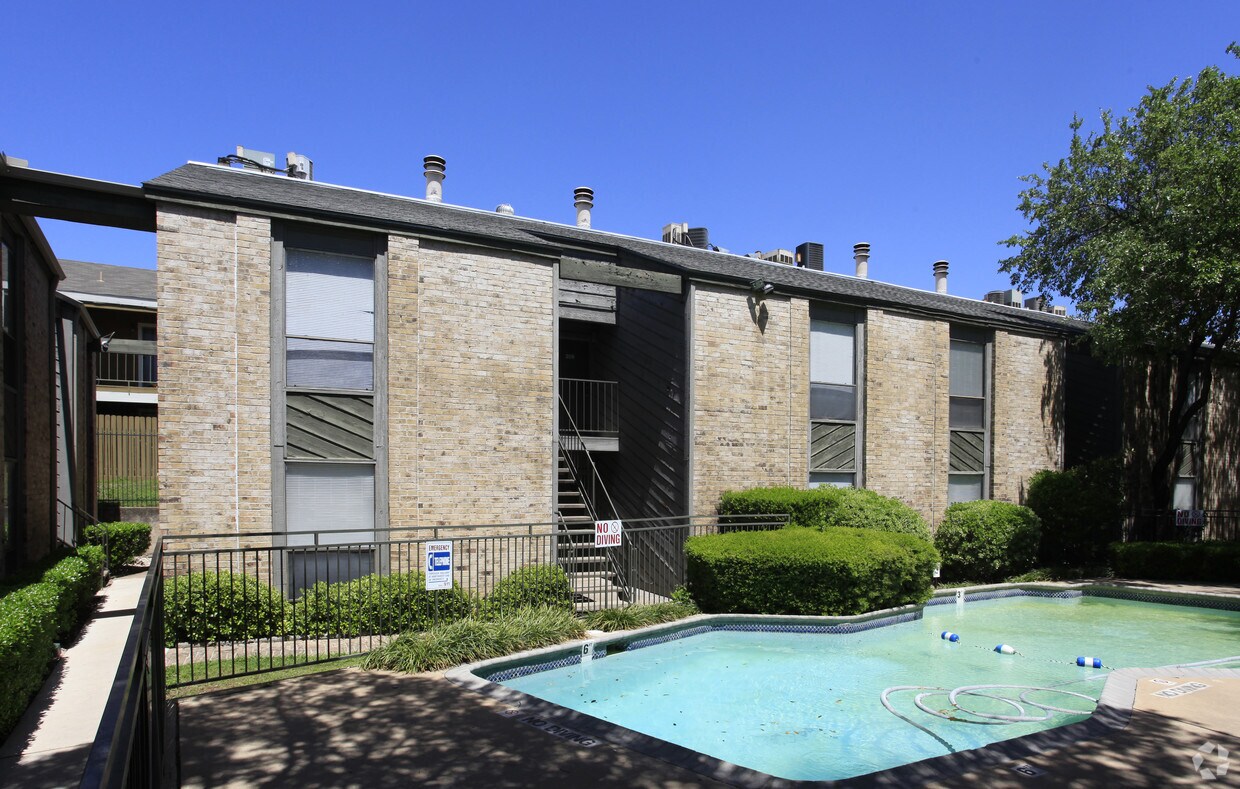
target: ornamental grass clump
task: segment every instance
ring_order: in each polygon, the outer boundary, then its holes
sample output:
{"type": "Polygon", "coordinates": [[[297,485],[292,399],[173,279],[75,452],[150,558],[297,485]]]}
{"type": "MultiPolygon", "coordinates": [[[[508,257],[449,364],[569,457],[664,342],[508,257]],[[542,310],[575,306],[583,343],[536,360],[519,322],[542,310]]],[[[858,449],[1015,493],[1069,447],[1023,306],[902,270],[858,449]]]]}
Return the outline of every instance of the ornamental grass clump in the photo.
{"type": "Polygon", "coordinates": [[[499,657],[521,651],[553,645],[585,636],[585,627],[571,612],[556,607],[523,609],[489,619],[470,618],[434,627],[424,632],[412,632],[404,634],[368,654],[362,664],[363,668],[414,673],[446,669],[458,665],[499,657]]]}
{"type": "Polygon", "coordinates": [[[665,602],[656,604],[627,606],[623,608],[601,610],[586,615],[585,622],[587,628],[609,632],[623,630],[629,630],[678,620],[700,613],[696,606],[679,602],[665,602]]]}

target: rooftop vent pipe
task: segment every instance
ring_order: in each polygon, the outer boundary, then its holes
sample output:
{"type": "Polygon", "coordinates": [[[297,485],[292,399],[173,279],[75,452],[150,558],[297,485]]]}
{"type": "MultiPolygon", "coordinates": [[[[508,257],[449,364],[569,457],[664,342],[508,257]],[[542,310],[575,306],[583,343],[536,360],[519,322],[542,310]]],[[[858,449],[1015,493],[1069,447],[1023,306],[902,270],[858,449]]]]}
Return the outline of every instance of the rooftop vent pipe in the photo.
{"type": "Polygon", "coordinates": [[[593,205],[594,192],[590,187],[577,187],[574,191],[574,205],[577,210],[577,214],[576,223],[578,228],[589,229],[591,226],[591,212],[593,205]]]}
{"type": "Polygon", "coordinates": [[[933,265],[933,269],[935,281],[935,292],[941,294],[948,294],[947,282],[948,270],[949,264],[947,260],[938,260],[933,265]]]}
{"type": "Polygon", "coordinates": [[[438,203],[443,203],[443,188],[442,183],[445,177],[446,162],[444,158],[436,155],[426,155],[424,159],[424,173],[426,180],[426,201],[438,203]]]}
{"type": "Polygon", "coordinates": [[[868,278],[868,263],[870,255],[870,244],[865,242],[860,242],[853,245],[856,278],[868,278]]]}

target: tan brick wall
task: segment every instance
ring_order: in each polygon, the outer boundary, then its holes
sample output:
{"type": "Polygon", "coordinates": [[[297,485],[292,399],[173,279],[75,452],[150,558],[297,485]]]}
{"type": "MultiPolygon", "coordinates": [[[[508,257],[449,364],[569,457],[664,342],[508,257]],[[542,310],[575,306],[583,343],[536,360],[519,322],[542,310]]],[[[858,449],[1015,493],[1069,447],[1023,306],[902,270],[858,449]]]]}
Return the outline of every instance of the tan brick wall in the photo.
{"type": "Polygon", "coordinates": [[[159,410],[160,528],[166,536],[222,532],[265,531],[271,529],[269,286],[271,237],[268,219],[161,203],[158,210],[159,410]]]}
{"type": "Polygon", "coordinates": [[[1024,504],[1028,480],[1037,470],[1062,468],[1063,458],[1065,348],[1062,340],[1025,336],[996,330],[993,349],[992,469],[992,499],[1024,504]]]}
{"type": "MultiPolygon", "coordinates": [[[[419,415],[419,351],[418,334],[421,325],[418,312],[419,280],[418,260],[419,242],[414,238],[391,235],[388,239],[387,261],[388,271],[388,432],[389,526],[418,525],[420,424],[419,415]]],[[[392,532],[395,539],[411,538],[415,534],[392,532]]]]}
{"type": "Polygon", "coordinates": [[[554,281],[547,261],[464,246],[391,238],[389,258],[389,414],[390,520],[391,526],[547,522],[552,515],[554,371],[554,281]]]}
{"type": "Polygon", "coordinates": [[[867,312],[865,383],[866,424],[865,486],[883,495],[901,499],[919,511],[932,524],[940,521],[947,502],[949,414],[950,327],[944,322],[872,309],[867,312]]]}
{"type": "Polygon", "coordinates": [[[769,485],[807,485],[808,446],[808,401],[809,313],[807,300],[769,297],[752,311],[747,292],[698,284],[695,288],[692,303],[691,361],[692,397],[692,505],[695,515],[716,513],[720,495],[726,490],[769,485]]]}

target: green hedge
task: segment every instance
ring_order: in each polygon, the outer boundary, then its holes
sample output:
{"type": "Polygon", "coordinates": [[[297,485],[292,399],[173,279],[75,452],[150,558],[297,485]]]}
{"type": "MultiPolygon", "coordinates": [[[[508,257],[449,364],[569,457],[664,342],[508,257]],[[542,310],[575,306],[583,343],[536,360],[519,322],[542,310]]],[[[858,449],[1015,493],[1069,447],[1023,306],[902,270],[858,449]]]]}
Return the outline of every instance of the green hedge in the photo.
{"type": "Polygon", "coordinates": [[[106,534],[106,543],[109,555],[109,566],[115,568],[129,564],[138,556],[144,554],[151,544],[151,526],[145,523],[135,522],[109,522],[89,525],[84,530],[85,541],[89,544],[104,546],[106,534]]]}
{"type": "Polygon", "coordinates": [[[241,573],[207,571],[190,573],[176,577],[165,587],[165,643],[170,647],[182,642],[239,641],[271,636],[282,630],[287,603],[279,592],[263,582],[241,573]]]}
{"type": "Polygon", "coordinates": [[[940,558],[929,542],[910,535],[846,528],[827,528],[822,531],[792,527],[783,530],[698,536],[690,538],[686,544],[689,591],[702,610],[709,613],[737,613],[847,615],[924,601],[930,597],[932,570],[940,558]]]}
{"type": "Polygon", "coordinates": [[[835,488],[836,503],[828,514],[826,527],[866,528],[895,533],[909,534],[930,541],[931,535],[928,525],[919,513],[900,500],[882,496],[870,490],[849,488],[835,488]]]}
{"type": "Polygon", "coordinates": [[[1040,530],[1039,517],[1029,508],[1001,501],[982,500],[954,504],[948,507],[946,514],[935,535],[935,545],[942,557],[942,576],[945,581],[964,580],[984,582],[999,581],[1032,568],[1037,558],[1040,530]]]}
{"type": "Polygon", "coordinates": [[[416,571],[402,574],[369,575],[350,581],[331,584],[319,582],[288,606],[285,622],[287,631],[298,635],[355,637],[361,635],[398,633],[413,630],[424,630],[436,622],[452,621],[469,615],[472,603],[468,595],[455,585],[452,590],[426,591],[424,573],[416,571]]]}
{"type": "Polygon", "coordinates": [[[71,634],[102,582],[102,560],[97,550],[93,555],[66,557],[49,568],[38,582],[13,590],[0,599],[0,681],[0,742],[4,739],[20,718],[31,698],[41,686],[49,664],[55,657],[55,644],[71,634]]]}
{"type": "Polygon", "coordinates": [[[476,601],[456,585],[452,590],[426,591],[423,572],[386,575],[369,575],[350,581],[333,583],[319,582],[289,603],[277,589],[242,573],[194,572],[171,579],[165,594],[166,644],[246,640],[276,635],[322,637],[333,636],[350,637],[418,631],[475,614],[489,619],[523,608],[552,608],[573,613],[574,594],[565,571],[557,566],[527,566],[500,580],[486,600],[476,601]]]}
{"type": "Polygon", "coordinates": [[[789,525],[817,529],[838,527],[849,528],[863,528],[914,535],[926,540],[932,539],[928,526],[918,513],[906,504],[896,499],[882,496],[870,490],[821,486],[813,489],[801,489],[789,487],[754,488],[742,491],[727,491],[721,496],[719,515],[737,516],[788,513],[789,525]]]}
{"type": "Polygon", "coordinates": [[[566,572],[558,565],[532,565],[518,569],[497,583],[485,600],[480,604],[479,613],[483,616],[495,616],[510,613],[522,608],[547,607],[574,612],[574,594],[566,572]]]}
{"type": "Polygon", "coordinates": [[[1161,580],[1240,583],[1240,543],[1232,542],[1206,541],[1193,543],[1167,542],[1146,542],[1116,543],[1110,546],[1112,566],[1116,576],[1127,578],[1161,580]]]}
{"type": "Polygon", "coordinates": [[[1042,564],[1049,565],[1095,563],[1106,559],[1108,546],[1120,537],[1125,510],[1123,469],[1117,459],[1102,459],[1086,465],[1074,467],[1061,472],[1045,470],[1034,475],[1029,482],[1027,504],[1041,519],[1042,529],[1039,557],[1042,564]]]}
{"type": "Polygon", "coordinates": [[[718,510],[721,516],[734,516],[788,514],[789,525],[820,529],[826,525],[826,516],[836,500],[835,488],[822,487],[808,490],[789,487],[750,488],[742,491],[726,491],[722,494],[718,510]]]}

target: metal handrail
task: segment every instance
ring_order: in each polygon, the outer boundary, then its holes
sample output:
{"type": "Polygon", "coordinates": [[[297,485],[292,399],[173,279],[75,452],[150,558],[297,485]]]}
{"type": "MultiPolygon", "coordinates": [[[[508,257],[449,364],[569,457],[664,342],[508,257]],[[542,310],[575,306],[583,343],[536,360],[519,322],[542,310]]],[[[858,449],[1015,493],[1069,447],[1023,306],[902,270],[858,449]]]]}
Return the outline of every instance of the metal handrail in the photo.
{"type": "MultiPolygon", "coordinates": [[[[558,438],[561,454],[568,464],[574,480],[577,484],[588,513],[593,521],[601,520],[596,502],[597,498],[596,486],[602,493],[613,519],[620,518],[594,461],[581,436],[562,396],[558,396],[562,415],[571,431],[568,435],[576,440],[577,450],[583,454],[590,467],[590,496],[581,484],[582,478],[578,465],[570,450],[565,444],[565,431],[562,423],[558,438]]],[[[627,596],[631,596],[627,578],[619,562],[611,551],[604,552],[607,562],[617,581],[617,586],[624,590],[627,596]]]]}
{"type": "Polygon", "coordinates": [[[141,785],[155,786],[163,783],[164,760],[165,664],[163,649],[163,588],[162,545],[157,537],[150,567],[146,575],[123,652],[79,786],[92,789],[141,785]]]}
{"type": "Polygon", "coordinates": [[[580,417],[583,423],[575,425],[579,433],[593,437],[619,437],[618,404],[617,399],[618,381],[572,378],[561,378],[559,380],[558,394],[567,411],[580,417]]]}
{"type": "MultiPolygon", "coordinates": [[[[559,443],[562,451],[569,460],[570,466],[576,467],[576,463],[566,454],[571,451],[579,451],[583,453],[590,466],[592,493],[595,485],[601,490],[609,509],[612,518],[619,518],[618,513],[599,472],[581,434],[571,416],[562,397],[558,397],[563,415],[567,420],[568,425],[571,430],[569,436],[577,441],[577,448],[571,449],[565,445],[565,431],[562,424],[560,430],[559,443]]],[[[592,502],[587,502],[587,507],[593,514],[595,519],[598,520],[598,509],[592,502]]],[[[581,476],[574,476],[580,482],[581,476]]],[[[583,500],[586,492],[582,489],[583,500]]]]}

